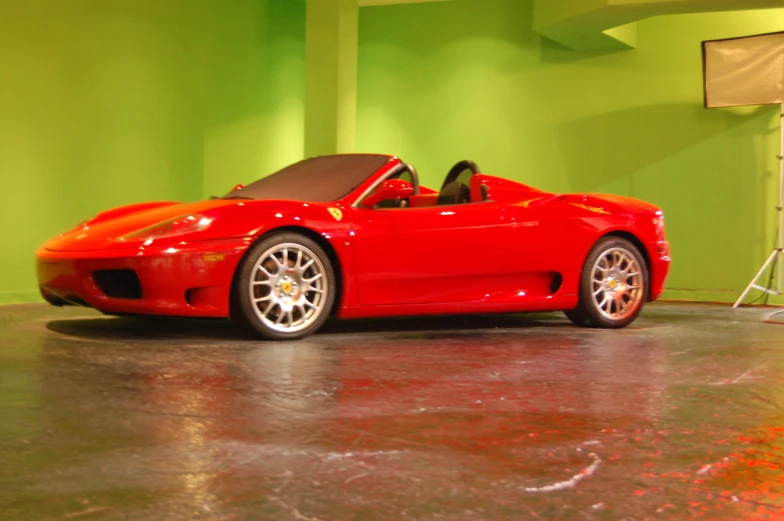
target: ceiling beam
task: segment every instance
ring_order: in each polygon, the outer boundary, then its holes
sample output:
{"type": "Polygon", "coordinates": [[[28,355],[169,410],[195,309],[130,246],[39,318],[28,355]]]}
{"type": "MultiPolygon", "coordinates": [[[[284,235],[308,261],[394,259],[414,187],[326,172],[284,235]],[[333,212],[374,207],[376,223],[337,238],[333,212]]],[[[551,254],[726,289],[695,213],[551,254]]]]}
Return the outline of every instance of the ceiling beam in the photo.
{"type": "Polygon", "coordinates": [[[360,0],[359,3],[360,7],[370,6],[393,5],[401,4],[422,3],[433,2],[452,1],[454,0],[360,0]]]}
{"type": "Polygon", "coordinates": [[[781,8],[783,0],[534,0],[534,31],[576,51],[617,50],[635,48],[637,44],[637,33],[636,22],[653,16],[707,12],[781,8]]]}

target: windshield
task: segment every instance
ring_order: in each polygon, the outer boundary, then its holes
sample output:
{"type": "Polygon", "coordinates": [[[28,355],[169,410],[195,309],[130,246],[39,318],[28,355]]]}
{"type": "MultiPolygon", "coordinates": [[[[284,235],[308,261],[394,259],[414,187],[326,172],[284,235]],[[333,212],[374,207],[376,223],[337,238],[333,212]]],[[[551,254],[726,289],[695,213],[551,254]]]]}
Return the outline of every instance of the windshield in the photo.
{"type": "Polygon", "coordinates": [[[307,202],[330,202],[343,198],[391,160],[391,156],[364,154],[346,154],[317,157],[304,160],[284,168],[279,171],[223,196],[224,199],[235,198],[289,200],[307,202]]]}

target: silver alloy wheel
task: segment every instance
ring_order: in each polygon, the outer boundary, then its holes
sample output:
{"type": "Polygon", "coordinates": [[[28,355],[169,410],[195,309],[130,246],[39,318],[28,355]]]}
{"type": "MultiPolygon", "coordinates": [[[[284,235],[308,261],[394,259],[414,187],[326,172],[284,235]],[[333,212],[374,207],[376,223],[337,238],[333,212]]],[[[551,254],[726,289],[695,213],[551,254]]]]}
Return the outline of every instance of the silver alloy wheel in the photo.
{"type": "Polygon", "coordinates": [[[592,280],[593,302],[601,315],[611,320],[621,320],[633,313],[641,303],[644,293],[642,268],[633,254],[625,248],[614,247],[604,252],[594,263],[592,280]]]}
{"type": "Polygon", "coordinates": [[[254,266],[249,284],[253,310],[264,325],[278,332],[289,333],[300,331],[313,324],[324,311],[329,282],[326,277],[324,266],[315,253],[303,245],[294,243],[284,243],[273,246],[260,256],[254,266]]]}

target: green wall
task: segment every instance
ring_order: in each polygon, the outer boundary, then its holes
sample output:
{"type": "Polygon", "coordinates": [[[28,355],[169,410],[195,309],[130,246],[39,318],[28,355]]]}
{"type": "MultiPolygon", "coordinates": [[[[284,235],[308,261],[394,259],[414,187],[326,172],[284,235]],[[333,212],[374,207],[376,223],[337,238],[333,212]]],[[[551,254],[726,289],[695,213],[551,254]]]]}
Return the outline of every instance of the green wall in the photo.
{"type": "Polygon", "coordinates": [[[702,104],[701,40],[781,30],[784,10],[776,10],[659,17],[640,22],[638,51],[577,53],[533,33],[531,0],[461,0],[412,5],[370,7],[361,9],[358,93],[358,150],[395,152],[417,167],[426,185],[437,186],[453,163],[465,158],[473,159],[488,173],[510,177],[553,192],[609,192],[645,199],[662,206],[668,221],[668,236],[672,246],[673,264],[664,298],[734,302],[771,252],[775,241],[775,203],[778,167],[778,107],[706,110],[702,104]]]}
{"type": "Polygon", "coordinates": [[[236,183],[251,180],[302,155],[304,71],[304,3],[290,0],[234,0],[225,3],[206,0],[72,0],[6,0],[0,3],[0,169],[4,187],[0,192],[0,224],[5,242],[0,262],[0,303],[38,300],[32,255],[39,243],[103,209],[122,204],[158,199],[195,200],[211,193],[225,193],[236,183]]]}
{"type": "Polygon", "coordinates": [[[206,63],[207,93],[204,101],[206,111],[204,196],[223,195],[239,182],[248,183],[302,158],[304,151],[305,46],[304,0],[233,0],[229,2],[213,2],[221,14],[211,24],[210,31],[213,36],[206,46],[206,63]]]}

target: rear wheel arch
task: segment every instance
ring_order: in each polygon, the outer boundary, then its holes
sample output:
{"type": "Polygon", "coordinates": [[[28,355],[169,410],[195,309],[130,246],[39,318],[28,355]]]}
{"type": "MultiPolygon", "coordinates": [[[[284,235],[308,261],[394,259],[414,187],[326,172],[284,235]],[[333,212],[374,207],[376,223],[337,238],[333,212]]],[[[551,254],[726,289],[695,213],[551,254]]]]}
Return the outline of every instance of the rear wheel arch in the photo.
{"type": "MultiPolygon", "coordinates": [[[[618,230],[616,231],[610,232],[600,237],[594,244],[607,237],[619,237],[630,241],[640,252],[645,263],[645,267],[648,273],[649,280],[652,280],[652,274],[653,268],[650,255],[643,242],[634,234],[625,230],[618,230]]],[[[646,296],[646,300],[649,300],[650,288],[647,288],[648,295],[646,296]]]]}
{"type": "Polygon", "coordinates": [[[564,311],[568,318],[577,325],[587,327],[622,328],[635,321],[650,294],[650,261],[648,253],[637,236],[624,230],[616,230],[603,234],[594,241],[584,259],[580,274],[578,303],[575,308],[564,311]],[[605,265],[607,271],[600,281],[597,289],[594,272],[591,266],[601,261],[610,251],[615,259],[615,255],[621,255],[619,264],[605,265]],[[642,286],[642,294],[635,295],[635,288],[642,286]],[[597,298],[603,296],[604,300],[599,304],[597,298]],[[634,269],[635,262],[639,268],[634,269]]]}

